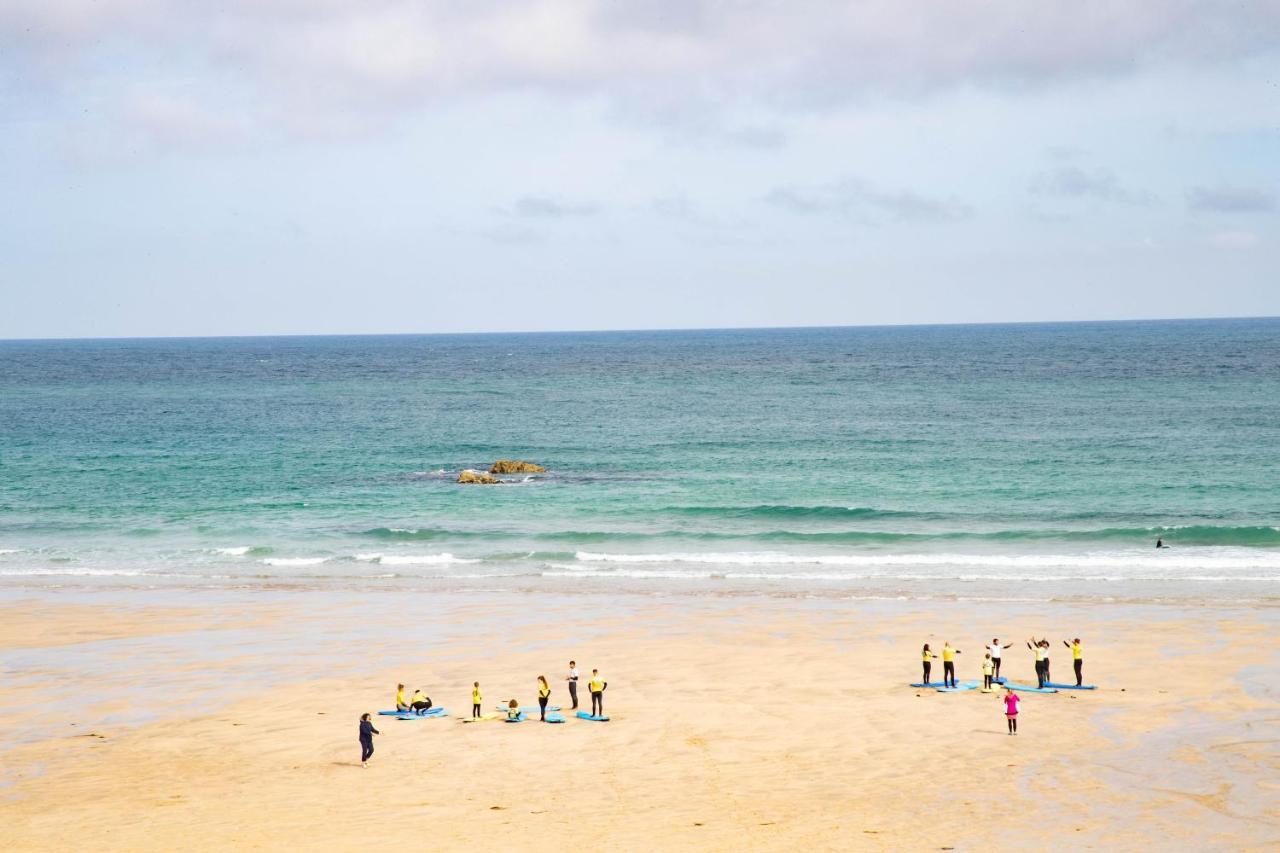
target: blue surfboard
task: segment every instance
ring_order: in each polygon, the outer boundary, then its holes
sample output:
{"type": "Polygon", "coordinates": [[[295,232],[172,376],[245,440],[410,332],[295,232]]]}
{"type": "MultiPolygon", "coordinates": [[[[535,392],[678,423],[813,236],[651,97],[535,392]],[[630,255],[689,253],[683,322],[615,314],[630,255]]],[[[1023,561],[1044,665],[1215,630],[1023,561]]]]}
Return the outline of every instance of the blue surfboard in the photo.
{"type": "Polygon", "coordinates": [[[558,713],[548,713],[544,722],[555,724],[564,723],[565,719],[563,715],[558,713]]]}
{"type": "Polygon", "coordinates": [[[577,718],[590,721],[609,721],[610,717],[606,715],[592,715],[591,713],[584,711],[579,711],[576,715],[577,718]]]}
{"type": "Polygon", "coordinates": [[[511,723],[519,723],[525,721],[526,717],[522,711],[515,719],[509,717],[504,720],[504,722],[511,723]]]}
{"type": "Polygon", "coordinates": [[[421,714],[412,711],[395,713],[390,715],[398,719],[414,720],[415,719],[427,719],[440,718],[446,716],[446,709],[443,707],[433,707],[433,708],[421,714]]]}
{"type": "Polygon", "coordinates": [[[1097,689],[1096,685],[1080,685],[1046,682],[1046,687],[1062,690],[1093,690],[1097,689]]]}
{"type": "MultiPolygon", "coordinates": [[[[540,713],[540,708],[537,706],[520,706],[519,710],[524,713],[540,713]]],[[[505,713],[509,708],[509,706],[503,705],[496,705],[493,709],[505,713]]],[[[562,710],[560,706],[554,706],[548,705],[546,710],[549,712],[562,710]]]]}
{"type": "Polygon", "coordinates": [[[1011,683],[1006,682],[1003,686],[1017,691],[1033,693],[1054,693],[1058,692],[1056,688],[1040,688],[1035,686],[1011,683]]]}

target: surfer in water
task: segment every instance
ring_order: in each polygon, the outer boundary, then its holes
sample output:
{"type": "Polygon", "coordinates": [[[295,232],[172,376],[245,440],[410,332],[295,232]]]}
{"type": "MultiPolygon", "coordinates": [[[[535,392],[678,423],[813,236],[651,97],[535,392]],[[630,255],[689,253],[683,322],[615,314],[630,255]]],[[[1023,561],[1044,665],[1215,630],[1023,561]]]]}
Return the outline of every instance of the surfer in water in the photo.
{"type": "Polygon", "coordinates": [[[1162,538],[1157,538],[1155,547],[1158,549],[1164,548],[1165,547],[1163,543],[1162,538]]]}

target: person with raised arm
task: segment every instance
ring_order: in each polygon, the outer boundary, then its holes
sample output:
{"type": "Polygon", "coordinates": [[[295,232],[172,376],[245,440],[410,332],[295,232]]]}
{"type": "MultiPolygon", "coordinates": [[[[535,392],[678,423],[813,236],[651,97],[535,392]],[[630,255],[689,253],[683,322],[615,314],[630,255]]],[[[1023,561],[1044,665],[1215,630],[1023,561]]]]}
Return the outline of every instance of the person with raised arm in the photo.
{"type": "Polygon", "coordinates": [[[1076,680],[1076,687],[1083,687],[1082,668],[1083,664],[1081,639],[1077,637],[1070,641],[1063,640],[1064,645],[1070,649],[1072,654],[1074,672],[1076,680]]]}
{"type": "Polygon", "coordinates": [[[1027,643],[1027,647],[1032,650],[1035,656],[1035,670],[1038,682],[1038,688],[1043,688],[1047,678],[1046,666],[1045,662],[1046,658],[1045,648],[1047,645],[1046,641],[1037,640],[1033,636],[1027,643]]]}
{"type": "Polygon", "coordinates": [[[1002,650],[1011,648],[1012,643],[1000,645],[998,638],[993,638],[990,645],[987,648],[993,662],[994,672],[993,680],[998,682],[1000,678],[1002,655],[1002,650]]]}

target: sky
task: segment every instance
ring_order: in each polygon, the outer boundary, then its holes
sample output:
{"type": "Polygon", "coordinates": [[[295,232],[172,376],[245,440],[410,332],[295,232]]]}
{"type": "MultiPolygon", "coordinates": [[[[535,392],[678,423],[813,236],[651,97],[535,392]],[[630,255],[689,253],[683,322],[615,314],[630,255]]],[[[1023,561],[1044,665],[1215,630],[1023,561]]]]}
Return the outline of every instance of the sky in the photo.
{"type": "Polygon", "coordinates": [[[606,0],[221,0],[0,0],[0,338],[368,333],[891,324],[1280,315],[1280,0],[1070,0],[850,0],[662,0],[628,3],[606,0]]]}

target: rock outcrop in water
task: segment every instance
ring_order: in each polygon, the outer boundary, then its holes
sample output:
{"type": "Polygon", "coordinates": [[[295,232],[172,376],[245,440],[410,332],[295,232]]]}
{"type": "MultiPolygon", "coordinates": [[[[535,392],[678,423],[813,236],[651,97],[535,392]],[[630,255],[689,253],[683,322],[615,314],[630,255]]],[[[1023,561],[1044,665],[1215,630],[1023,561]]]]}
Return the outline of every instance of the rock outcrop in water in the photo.
{"type": "Polygon", "coordinates": [[[518,460],[500,459],[495,462],[488,471],[492,474],[545,473],[546,469],[544,467],[534,463],[518,460]]]}
{"type": "Polygon", "coordinates": [[[481,472],[471,469],[467,469],[460,472],[457,481],[460,484],[498,484],[503,482],[497,478],[486,473],[481,472]]]}

